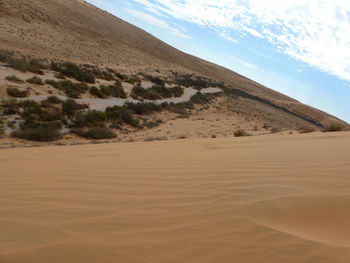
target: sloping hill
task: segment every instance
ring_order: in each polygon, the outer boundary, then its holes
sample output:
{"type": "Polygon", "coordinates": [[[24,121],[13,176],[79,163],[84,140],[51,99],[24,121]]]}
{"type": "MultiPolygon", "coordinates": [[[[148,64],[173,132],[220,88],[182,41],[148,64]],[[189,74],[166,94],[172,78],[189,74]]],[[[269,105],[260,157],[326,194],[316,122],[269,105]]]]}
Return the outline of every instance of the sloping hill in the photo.
{"type": "Polygon", "coordinates": [[[286,114],[290,111],[297,115],[321,124],[337,119],[328,114],[303,104],[282,94],[278,93],[225,68],[184,53],[170,46],[142,30],[124,21],[81,0],[0,0],[0,49],[17,51],[35,57],[107,66],[128,72],[151,72],[156,69],[164,72],[172,70],[195,73],[219,81],[223,82],[227,85],[270,102],[278,108],[287,109],[286,114]]]}

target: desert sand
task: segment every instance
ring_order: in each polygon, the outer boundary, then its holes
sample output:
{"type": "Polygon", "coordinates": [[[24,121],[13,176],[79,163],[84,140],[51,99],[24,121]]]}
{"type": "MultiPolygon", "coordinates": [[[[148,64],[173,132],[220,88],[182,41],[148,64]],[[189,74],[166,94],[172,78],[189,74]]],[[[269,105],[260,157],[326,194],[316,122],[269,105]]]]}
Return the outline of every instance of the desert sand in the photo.
{"type": "Polygon", "coordinates": [[[72,262],[257,262],[275,263],[300,262],[350,262],[350,132],[286,135],[271,135],[237,138],[201,139],[53,147],[8,149],[0,151],[1,178],[0,195],[0,262],[33,262],[37,263],[72,262]]]}

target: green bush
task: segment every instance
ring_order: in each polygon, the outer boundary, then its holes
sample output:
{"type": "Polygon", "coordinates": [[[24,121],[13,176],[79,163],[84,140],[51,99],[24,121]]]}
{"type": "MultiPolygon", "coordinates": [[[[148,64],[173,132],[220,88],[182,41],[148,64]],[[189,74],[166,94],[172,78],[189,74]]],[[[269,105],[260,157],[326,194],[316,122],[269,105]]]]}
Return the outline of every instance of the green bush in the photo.
{"type": "Polygon", "coordinates": [[[65,76],[70,77],[82,82],[93,83],[95,83],[95,77],[92,73],[85,70],[79,67],[76,63],[66,62],[62,64],[58,64],[53,62],[51,65],[51,69],[58,72],[62,73],[65,76]]]}
{"type": "Polygon", "coordinates": [[[14,131],[12,134],[13,137],[27,140],[38,141],[54,141],[60,138],[60,134],[58,129],[55,129],[50,127],[46,127],[44,128],[38,128],[14,131]]]}
{"type": "Polygon", "coordinates": [[[28,95],[28,91],[26,90],[22,91],[17,88],[7,88],[6,90],[8,95],[12,97],[23,98],[27,97],[28,95]]]}
{"type": "Polygon", "coordinates": [[[121,123],[125,123],[135,127],[138,125],[138,120],[134,119],[132,113],[127,109],[123,107],[115,106],[113,107],[108,107],[106,110],[106,114],[108,119],[111,120],[116,120],[121,123]]]}
{"type": "Polygon", "coordinates": [[[3,109],[3,114],[6,115],[13,115],[18,113],[19,111],[19,106],[16,100],[12,99],[10,100],[3,100],[1,104],[1,106],[3,109]]]}
{"type": "Polygon", "coordinates": [[[107,119],[106,115],[104,112],[93,110],[94,111],[83,112],[79,112],[76,114],[73,126],[77,128],[88,127],[100,126],[104,126],[107,119]]]}
{"type": "Polygon", "coordinates": [[[162,109],[163,108],[159,105],[152,103],[133,103],[129,102],[125,104],[125,107],[130,110],[134,113],[138,115],[141,115],[151,113],[157,111],[161,111],[162,109]]]}
{"type": "Polygon", "coordinates": [[[48,97],[47,97],[46,101],[51,104],[60,104],[64,101],[55,96],[50,96],[48,97]]]}
{"type": "Polygon", "coordinates": [[[161,99],[161,95],[157,92],[151,89],[146,89],[140,86],[135,86],[132,91],[131,93],[131,97],[135,99],[139,99],[140,98],[150,100],[156,100],[161,99]]]}
{"type": "Polygon", "coordinates": [[[12,76],[7,76],[5,79],[9,81],[15,82],[19,82],[23,83],[24,81],[19,78],[15,75],[10,75],[12,76]]]}
{"type": "Polygon", "coordinates": [[[233,133],[235,137],[249,136],[251,135],[244,130],[242,129],[238,129],[233,132],[233,133]]]}
{"type": "Polygon", "coordinates": [[[112,85],[107,85],[109,86],[101,85],[100,87],[101,93],[105,95],[106,96],[108,96],[120,98],[126,98],[127,96],[120,82],[121,81],[117,81],[112,85]]]}
{"type": "Polygon", "coordinates": [[[205,104],[209,102],[210,100],[206,95],[202,94],[199,92],[196,93],[196,94],[191,97],[190,102],[194,104],[205,104]]]}
{"type": "Polygon", "coordinates": [[[100,89],[95,86],[91,86],[93,87],[90,87],[89,91],[91,95],[92,95],[99,98],[106,98],[106,96],[100,89]]]}
{"type": "Polygon", "coordinates": [[[62,111],[69,116],[73,116],[77,111],[87,108],[87,106],[85,105],[80,104],[75,101],[76,100],[70,99],[68,99],[62,102],[62,111]]]}
{"type": "Polygon", "coordinates": [[[84,129],[72,129],[72,132],[77,135],[81,137],[92,139],[108,139],[117,137],[115,133],[112,132],[112,131],[105,127],[90,127],[92,128],[84,129]]]}
{"type": "Polygon", "coordinates": [[[28,79],[25,81],[31,84],[42,85],[44,85],[44,84],[41,78],[40,78],[36,76],[33,77],[28,79]]]}
{"type": "Polygon", "coordinates": [[[178,86],[170,88],[170,92],[172,93],[173,97],[181,97],[184,93],[183,87],[182,89],[180,86],[178,86]]]}

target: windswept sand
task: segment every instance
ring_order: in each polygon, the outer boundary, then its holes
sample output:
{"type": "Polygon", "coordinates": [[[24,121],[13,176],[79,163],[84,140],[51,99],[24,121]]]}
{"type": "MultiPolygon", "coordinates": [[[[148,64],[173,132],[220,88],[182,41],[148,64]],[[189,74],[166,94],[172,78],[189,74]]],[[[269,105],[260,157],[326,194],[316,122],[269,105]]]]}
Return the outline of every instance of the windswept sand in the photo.
{"type": "Polygon", "coordinates": [[[87,262],[186,262],[299,263],[303,262],[318,263],[350,262],[350,132],[329,134],[271,135],[245,138],[205,139],[120,144],[108,144],[62,147],[9,149],[0,151],[1,180],[0,189],[0,262],[52,263],[87,262]]]}

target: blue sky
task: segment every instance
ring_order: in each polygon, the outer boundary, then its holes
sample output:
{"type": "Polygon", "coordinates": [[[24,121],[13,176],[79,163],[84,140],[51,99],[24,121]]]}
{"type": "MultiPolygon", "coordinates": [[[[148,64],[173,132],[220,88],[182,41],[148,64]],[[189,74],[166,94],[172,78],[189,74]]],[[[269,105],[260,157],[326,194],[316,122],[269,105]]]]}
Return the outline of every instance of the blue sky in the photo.
{"type": "Polygon", "coordinates": [[[350,123],[350,1],[344,0],[296,0],[292,1],[274,0],[94,0],[87,0],[92,4],[115,15],[124,20],[145,30],[165,42],[180,50],[228,68],[266,86],[314,107],[325,111],[350,123]]]}

